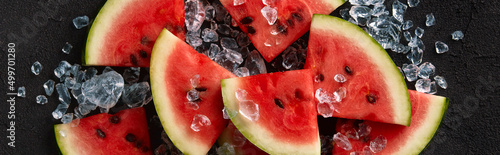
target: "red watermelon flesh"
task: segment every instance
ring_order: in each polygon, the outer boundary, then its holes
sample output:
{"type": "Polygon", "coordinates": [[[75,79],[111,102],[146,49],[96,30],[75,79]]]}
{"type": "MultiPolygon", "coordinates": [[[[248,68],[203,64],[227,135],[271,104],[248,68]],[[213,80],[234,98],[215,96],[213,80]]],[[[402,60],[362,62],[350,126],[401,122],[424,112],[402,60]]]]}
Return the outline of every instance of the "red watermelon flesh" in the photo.
{"type": "Polygon", "coordinates": [[[247,33],[253,44],[267,62],[271,61],[290,45],[309,30],[312,15],[315,13],[322,14],[328,14],[344,3],[344,0],[265,0],[272,4],[266,7],[262,0],[246,0],[245,3],[238,5],[234,5],[234,0],[221,0],[221,2],[242,30],[243,32],[247,33]],[[276,20],[271,20],[271,25],[269,22],[263,15],[262,10],[264,8],[275,8],[276,12],[276,20]]]}
{"type": "Polygon", "coordinates": [[[310,74],[310,70],[295,70],[297,71],[279,72],[266,74],[262,74],[246,77],[225,79],[221,81],[223,98],[225,107],[229,114],[237,112],[231,120],[240,132],[251,142],[263,150],[270,154],[315,154],[320,152],[320,147],[319,134],[316,114],[313,95],[312,93],[313,89],[310,74]]]}
{"type": "Polygon", "coordinates": [[[228,120],[223,119],[222,110],[224,105],[222,99],[220,84],[221,79],[236,77],[231,73],[216,63],[206,56],[197,52],[190,46],[167,30],[165,29],[159,36],[156,42],[153,50],[150,71],[151,83],[153,98],[156,110],[163,126],[168,136],[177,148],[185,154],[206,154],[227,125],[228,120]],[[193,101],[188,100],[188,92],[197,92],[199,97],[193,101]]]}
{"type": "Polygon", "coordinates": [[[86,65],[112,66],[128,66],[149,67],[150,63],[150,55],[155,41],[162,29],[166,28],[180,38],[184,39],[184,0],[150,0],[146,1],[138,0],[108,0],[97,16],[93,24],[88,37],[85,55],[85,61],[86,65]]]}
{"type": "Polygon", "coordinates": [[[269,154],[265,152],[253,144],[241,134],[231,121],[226,128],[220,136],[217,141],[218,141],[219,146],[223,146],[226,142],[227,143],[233,147],[236,155],[265,155],[269,154]]]}
{"type": "MultiPolygon", "coordinates": [[[[382,123],[370,121],[364,121],[363,124],[371,128],[371,132],[366,136],[355,139],[350,138],[349,140],[352,146],[352,150],[344,150],[336,144],[333,150],[333,154],[347,155],[353,152],[363,153],[363,149],[375,153],[369,149],[371,140],[379,136],[385,137],[386,141],[385,148],[376,154],[418,154],[424,149],[437,130],[450,100],[444,97],[421,93],[411,90],[409,92],[412,105],[412,110],[411,125],[408,127],[399,125],[382,123]]],[[[337,123],[337,131],[344,135],[355,135],[353,131],[358,130],[360,121],[340,119],[337,123]]]]}
{"type": "Polygon", "coordinates": [[[113,115],[104,113],[95,115],[78,120],[74,120],[70,123],[66,124],[59,124],[54,126],[57,141],[60,149],[63,154],[76,154],[87,155],[110,154],[152,154],[150,146],[148,127],[144,109],[142,107],[131,109],[123,110],[113,115]]]}
{"type": "Polygon", "coordinates": [[[339,18],[326,15],[314,15],[311,26],[308,47],[306,63],[304,68],[311,68],[315,82],[314,87],[316,95],[323,94],[328,98],[321,101],[317,96],[318,111],[322,111],[321,106],[327,104],[332,107],[333,111],[329,113],[318,112],[326,117],[339,117],[343,118],[368,120],[405,125],[409,125],[410,121],[410,103],[406,86],[404,79],[395,65],[384,49],[372,38],[367,33],[357,26],[339,18]],[[335,92],[346,95],[341,95],[335,96],[335,92]]]}

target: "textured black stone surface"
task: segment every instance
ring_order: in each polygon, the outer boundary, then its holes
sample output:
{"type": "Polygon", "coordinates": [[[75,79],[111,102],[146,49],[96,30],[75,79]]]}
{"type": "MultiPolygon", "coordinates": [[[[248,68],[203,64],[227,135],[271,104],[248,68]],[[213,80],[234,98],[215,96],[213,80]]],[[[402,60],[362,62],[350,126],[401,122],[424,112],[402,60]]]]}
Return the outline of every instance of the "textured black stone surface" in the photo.
{"type": "MultiPolygon", "coordinates": [[[[405,19],[413,20],[416,26],[421,26],[426,30],[423,39],[426,46],[424,54],[424,61],[432,62],[436,67],[437,74],[445,77],[449,85],[448,90],[438,89],[438,95],[449,97],[451,101],[449,108],[438,132],[423,154],[500,154],[499,144],[500,110],[498,103],[500,91],[500,61],[499,57],[500,51],[500,1],[492,0],[422,0],[417,8],[409,8],[405,19]],[[438,40],[443,41],[450,46],[450,52],[439,55],[434,52],[434,42],[438,40]],[[425,17],[427,13],[432,13],[436,16],[437,25],[430,27],[424,27],[425,17]],[[450,34],[456,30],[462,30],[466,37],[460,41],[452,41],[450,34]]],[[[93,20],[105,0],[36,0],[21,0],[11,1],[3,0],[0,4],[0,58],[0,154],[60,154],[54,136],[53,125],[61,122],[52,118],[51,113],[58,104],[56,95],[49,97],[49,103],[43,106],[35,104],[35,97],[40,94],[44,94],[42,86],[47,79],[57,79],[53,74],[53,70],[61,60],[66,60],[71,63],[81,63],[81,54],[86,41],[87,29],[78,30],[73,27],[71,20],[78,16],[87,15],[93,20]],[[15,87],[25,86],[27,90],[27,98],[16,98],[15,110],[15,148],[8,146],[9,111],[10,106],[8,102],[7,75],[7,57],[8,43],[15,43],[16,56],[15,73],[15,87]],[[30,71],[30,65],[36,61],[40,61],[44,68],[39,76],[33,75],[30,71]],[[61,49],[66,42],[71,43],[74,47],[70,55],[62,54],[61,49]]],[[[153,148],[159,144],[159,132],[154,125],[150,125],[153,148]]],[[[408,62],[404,55],[390,53],[397,66],[408,62]]],[[[150,118],[154,113],[154,107],[152,103],[146,107],[150,118]]],[[[409,89],[414,89],[414,82],[408,84],[409,89]]],[[[343,4],[342,9],[349,6],[343,4]]],[[[390,0],[385,4],[394,2],[390,0]]],[[[338,14],[338,10],[332,14],[338,14]]]]}

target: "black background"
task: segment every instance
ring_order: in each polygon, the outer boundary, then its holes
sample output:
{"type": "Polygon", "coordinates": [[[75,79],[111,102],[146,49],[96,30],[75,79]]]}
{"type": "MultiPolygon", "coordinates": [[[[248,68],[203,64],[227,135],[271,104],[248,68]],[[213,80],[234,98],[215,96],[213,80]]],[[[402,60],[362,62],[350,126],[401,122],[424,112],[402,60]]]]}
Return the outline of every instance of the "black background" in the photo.
{"type": "MultiPolygon", "coordinates": [[[[423,39],[426,46],[424,54],[424,61],[432,62],[436,67],[436,74],[444,76],[450,86],[445,90],[438,88],[438,95],[449,97],[451,101],[448,110],[437,134],[423,154],[500,154],[499,144],[500,114],[499,98],[500,86],[500,61],[499,57],[500,39],[500,1],[492,0],[422,0],[416,8],[408,8],[404,18],[413,20],[415,25],[412,30],[418,25],[426,30],[423,39]],[[450,46],[450,51],[439,55],[435,53],[434,44],[438,40],[443,41],[450,46]],[[433,13],[436,18],[436,25],[429,27],[425,27],[425,16],[429,13],[433,13]],[[456,30],[463,30],[465,38],[459,41],[452,41],[450,34],[456,30]]],[[[61,60],[66,60],[71,63],[81,63],[81,54],[86,41],[87,29],[78,30],[73,27],[71,20],[77,16],[86,15],[93,19],[105,1],[101,0],[19,0],[11,1],[3,0],[0,4],[0,48],[2,52],[0,56],[0,91],[0,154],[59,154],[54,134],[53,125],[61,122],[52,118],[51,112],[55,109],[58,103],[56,95],[49,96],[49,103],[45,105],[39,105],[35,103],[35,97],[40,94],[44,94],[42,84],[49,79],[57,79],[53,74],[53,70],[61,60]],[[7,43],[16,43],[16,80],[15,87],[25,86],[27,90],[26,98],[17,98],[15,108],[15,122],[16,148],[8,147],[7,130],[9,121],[7,117],[9,110],[6,93],[10,92],[7,88],[7,43]],[[30,65],[36,61],[42,62],[43,69],[40,75],[36,76],[30,72],[30,65]],[[71,43],[74,47],[70,55],[60,52],[66,41],[71,43]]],[[[408,62],[404,55],[388,52],[398,66],[408,62]]],[[[159,131],[155,131],[151,133],[153,145],[158,145],[159,131]]],[[[146,106],[150,117],[154,111],[153,103],[146,106]]],[[[414,82],[408,84],[409,89],[414,89],[414,82]]],[[[332,14],[338,16],[338,9],[332,14]]],[[[340,8],[345,8],[350,5],[345,4],[340,8]]],[[[386,1],[386,5],[394,1],[386,1]]]]}

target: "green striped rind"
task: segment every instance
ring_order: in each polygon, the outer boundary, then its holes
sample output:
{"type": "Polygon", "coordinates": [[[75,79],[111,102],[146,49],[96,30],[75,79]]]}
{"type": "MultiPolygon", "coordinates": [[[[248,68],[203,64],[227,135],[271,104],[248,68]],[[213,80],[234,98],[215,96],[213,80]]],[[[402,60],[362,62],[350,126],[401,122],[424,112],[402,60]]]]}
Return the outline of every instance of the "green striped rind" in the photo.
{"type": "Polygon", "coordinates": [[[156,41],[151,54],[150,77],[152,94],[156,110],[164,129],[168,136],[177,148],[185,154],[190,155],[198,155],[205,154],[209,151],[211,147],[199,142],[191,136],[189,135],[178,125],[176,117],[173,112],[174,109],[170,106],[173,104],[168,96],[164,95],[168,88],[164,71],[170,65],[164,61],[171,53],[175,52],[175,45],[183,41],[178,38],[167,30],[165,28],[160,34],[156,41]]]}
{"type": "Polygon", "coordinates": [[[429,94],[419,93],[420,95],[424,95],[429,99],[426,117],[422,122],[422,125],[418,129],[414,131],[411,137],[408,137],[407,143],[401,146],[399,150],[392,154],[413,154],[417,155],[427,146],[435,134],[438,129],[444,115],[444,114],[448,107],[449,103],[449,99],[445,97],[432,95],[429,94]]]}
{"type": "MultiPolygon", "coordinates": [[[[272,131],[267,130],[271,130],[265,127],[261,127],[258,123],[252,122],[238,113],[235,117],[231,118],[231,121],[244,136],[257,147],[270,154],[299,154],[304,155],[308,154],[315,155],[319,155],[321,152],[320,147],[319,134],[317,143],[313,143],[304,145],[295,145],[288,143],[285,141],[279,141],[272,138],[272,131]]],[[[221,83],[223,99],[226,110],[231,111],[238,111],[239,107],[238,101],[236,98],[235,93],[239,85],[239,78],[230,78],[221,80],[221,83]]]]}
{"type": "Polygon", "coordinates": [[[379,45],[377,41],[370,36],[361,28],[349,22],[339,18],[327,15],[315,14],[313,17],[311,25],[311,30],[316,29],[325,30],[330,32],[333,34],[337,34],[351,39],[355,41],[354,43],[358,43],[357,47],[363,48],[363,52],[367,55],[372,63],[376,65],[372,67],[382,71],[382,76],[387,88],[388,88],[387,92],[391,92],[390,94],[392,99],[394,116],[394,123],[402,125],[409,126],[411,121],[411,107],[410,100],[406,85],[404,78],[399,71],[397,67],[392,60],[383,47],[379,45]]]}

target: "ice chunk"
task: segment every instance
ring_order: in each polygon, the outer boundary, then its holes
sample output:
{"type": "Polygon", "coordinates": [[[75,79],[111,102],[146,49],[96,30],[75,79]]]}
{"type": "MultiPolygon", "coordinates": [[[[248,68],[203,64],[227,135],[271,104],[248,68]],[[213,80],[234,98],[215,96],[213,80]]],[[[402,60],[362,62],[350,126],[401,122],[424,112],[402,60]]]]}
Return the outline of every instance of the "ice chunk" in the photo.
{"type": "Polygon", "coordinates": [[[430,91],[430,87],[431,81],[430,79],[421,79],[417,80],[417,81],[415,85],[416,90],[419,92],[428,93],[430,91]]]}
{"type": "Polygon", "coordinates": [[[366,6],[352,6],[349,12],[350,16],[359,24],[357,25],[365,26],[367,23],[371,18],[371,16],[372,12],[370,8],[366,6]]]}
{"type": "Polygon", "coordinates": [[[426,17],[426,26],[429,26],[427,27],[435,25],[435,18],[433,14],[434,13],[429,13],[431,14],[427,14],[426,17]]]}
{"type": "Polygon", "coordinates": [[[95,67],[91,67],[87,69],[85,73],[85,78],[83,79],[88,80],[89,80],[94,77],[97,73],[98,72],[97,69],[93,68],[95,67]]]}
{"type": "Polygon", "coordinates": [[[89,25],[89,17],[85,15],[83,16],[79,16],[75,18],[72,20],[73,24],[76,29],[80,29],[89,25]]]}
{"type": "Polygon", "coordinates": [[[232,29],[229,25],[225,24],[220,24],[219,26],[218,24],[217,32],[218,32],[224,35],[229,36],[233,30],[232,29]]]}
{"type": "Polygon", "coordinates": [[[343,8],[345,9],[341,9],[339,12],[341,16],[344,20],[348,20],[352,17],[349,15],[349,12],[350,8],[343,8]]]}
{"type": "Polygon", "coordinates": [[[61,119],[66,112],[69,106],[68,104],[61,104],[63,103],[59,104],[56,108],[52,113],[52,116],[56,119],[61,119]]]}
{"type": "Polygon", "coordinates": [[[67,113],[63,115],[61,119],[61,122],[64,124],[70,123],[73,119],[73,113],[67,113]]]}
{"type": "Polygon", "coordinates": [[[389,15],[389,11],[386,10],[386,6],[381,3],[382,4],[378,4],[374,5],[373,9],[372,10],[372,16],[378,17],[384,15],[389,15]]]}
{"type": "Polygon", "coordinates": [[[246,98],[248,94],[249,93],[245,90],[241,89],[237,88],[239,89],[235,92],[235,98],[236,96],[237,100],[241,101],[246,100],[246,98]]]}
{"type": "Polygon", "coordinates": [[[420,0],[408,0],[407,2],[409,7],[416,7],[420,2],[420,0]]]}
{"type": "Polygon", "coordinates": [[[429,62],[426,62],[422,63],[419,67],[418,72],[418,76],[423,79],[427,79],[432,75],[433,75],[435,71],[435,66],[431,63],[429,62]]]}
{"type": "Polygon", "coordinates": [[[415,34],[418,38],[422,38],[422,37],[424,33],[424,29],[423,29],[419,27],[418,26],[415,30],[415,34]]]}
{"type": "Polygon", "coordinates": [[[241,77],[249,76],[250,75],[249,70],[245,67],[241,67],[237,69],[236,69],[234,73],[236,76],[241,77]]]}
{"type": "Polygon", "coordinates": [[[368,28],[368,33],[385,49],[393,48],[394,44],[399,43],[400,37],[400,32],[401,34],[400,28],[402,24],[393,17],[381,16],[379,17],[372,18],[367,26],[368,28]]]}
{"type": "Polygon", "coordinates": [[[370,4],[371,2],[371,5],[383,5],[383,4],[385,0],[371,0],[370,4]]]}
{"type": "Polygon", "coordinates": [[[401,53],[406,54],[410,49],[410,47],[406,46],[405,46],[402,44],[398,43],[394,45],[391,49],[393,51],[397,53],[401,53]]]}
{"type": "Polygon", "coordinates": [[[194,110],[198,110],[199,108],[199,106],[197,102],[185,102],[186,107],[187,107],[194,110]]]}
{"type": "Polygon", "coordinates": [[[430,89],[428,93],[429,94],[433,94],[437,93],[437,89],[435,81],[432,81],[430,84],[430,89]]]}
{"type": "Polygon", "coordinates": [[[333,139],[336,145],[341,148],[345,150],[351,150],[352,148],[352,146],[349,140],[348,141],[348,137],[339,132],[335,134],[334,133],[333,139]]]}
{"type": "Polygon", "coordinates": [[[193,120],[191,124],[191,126],[190,126],[193,131],[198,132],[203,128],[207,126],[209,126],[211,125],[211,121],[210,120],[207,116],[200,114],[196,114],[193,118],[193,120]]]}
{"type": "Polygon", "coordinates": [[[221,5],[218,3],[213,3],[213,5],[216,10],[215,13],[216,11],[216,16],[215,16],[217,21],[219,21],[219,22],[224,20],[224,19],[228,13],[226,9],[221,5]]]}
{"type": "Polygon", "coordinates": [[[315,98],[321,103],[333,103],[334,99],[332,95],[327,92],[328,91],[321,89],[323,88],[318,88],[315,92],[315,98]]]}
{"type": "Polygon", "coordinates": [[[39,104],[43,105],[47,103],[48,101],[47,97],[43,95],[38,95],[36,98],[36,103],[39,104]]]}
{"type": "Polygon", "coordinates": [[[194,88],[198,87],[198,86],[200,83],[200,75],[198,74],[194,75],[190,80],[191,86],[194,88]]]}
{"type": "Polygon", "coordinates": [[[75,97],[77,99],[77,103],[80,104],[85,104],[86,99],[84,95],[82,94],[80,94],[75,97]]]}
{"type": "Polygon", "coordinates": [[[251,44],[251,42],[249,38],[246,33],[240,33],[238,34],[236,39],[239,46],[242,47],[246,47],[251,44]]]}
{"type": "Polygon", "coordinates": [[[110,71],[94,77],[89,80],[85,81],[82,85],[82,91],[85,96],[89,102],[97,105],[105,110],[105,112],[115,105],[120,97],[124,88],[124,81],[122,76],[115,71],[110,71]]]}
{"type": "Polygon", "coordinates": [[[277,18],[277,8],[273,8],[268,5],[267,5],[261,9],[261,12],[264,18],[267,20],[269,25],[273,25],[276,22],[277,18]]]}
{"type": "Polygon", "coordinates": [[[64,84],[67,88],[72,90],[75,89],[79,89],[81,87],[81,83],[77,83],[76,80],[75,81],[72,77],[68,77],[67,79],[66,77],[64,84]]]}
{"type": "Polygon", "coordinates": [[[42,69],[42,66],[40,62],[38,61],[36,61],[36,62],[32,64],[31,68],[31,72],[36,75],[39,75],[42,69]]]}
{"type": "Polygon", "coordinates": [[[343,83],[346,82],[346,79],[344,75],[340,74],[336,74],[334,77],[334,80],[339,83],[343,83]]]}
{"type": "Polygon", "coordinates": [[[360,123],[359,125],[358,123],[358,127],[359,127],[357,131],[359,137],[363,137],[368,136],[371,132],[372,127],[371,129],[371,127],[364,123],[360,123]]]}
{"type": "Polygon", "coordinates": [[[91,111],[96,109],[97,107],[97,105],[91,103],[85,102],[85,104],[79,104],[78,106],[78,110],[81,115],[86,115],[90,113],[91,111]]]}
{"type": "Polygon", "coordinates": [[[66,84],[58,83],[55,87],[58,94],[58,99],[61,103],[66,104],[70,104],[71,102],[71,97],[67,88],[65,85],[66,84]]]}
{"type": "Polygon", "coordinates": [[[123,75],[124,81],[130,84],[135,83],[139,80],[140,72],[140,67],[132,67],[125,69],[123,73],[123,75]]]}
{"type": "Polygon", "coordinates": [[[403,17],[406,10],[408,6],[406,4],[402,3],[398,0],[395,0],[392,5],[392,13],[393,17],[395,17],[398,21],[402,22],[404,21],[403,17]]]}
{"type": "Polygon", "coordinates": [[[440,54],[447,52],[449,49],[448,45],[443,42],[439,41],[436,41],[435,44],[435,48],[437,53],[440,54]]]}
{"type": "Polygon", "coordinates": [[[461,39],[463,39],[464,35],[462,31],[456,31],[451,34],[452,35],[452,39],[457,41],[461,39]]]}
{"type": "Polygon", "coordinates": [[[22,98],[26,97],[26,90],[24,86],[20,86],[22,87],[18,87],[17,96],[20,97],[24,97],[22,98]]]}
{"type": "Polygon", "coordinates": [[[46,82],[45,82],[43,86],[45,91],[46,95],[51,96],[54,90],[54,86],[55,82],[52,80],[50,79],[46,82]]]}
{"type": "Polygon", "coordinates": [[[417,65],[421,63],[423,56],[423,50],[417,47],[413,47],[412,46],[410,54],[409,52],[407,56],[407,58],[413,63],[411,64],[417,65]]]}
{"type": "Polygon", "coordinates": [[[70,73],[74,76],[76,77],[78,73],[80,70],[81,66],[80,65],[75,63],[76,64],[73,64],[71,68],[71,72],[70,73]]]}
{"type": "Polygon", "coordinates": [[[223,51],[225,54],[225,58],[233,63],[237,64],[238,65],[242,63],[244,61],[242,56],[241,53],[238,52],[234,50],[230,49],[224,49],[223,51]]]}
{"type": "Polygon", "coordinates": [[[436,81],[437,85],[439,85],[441,88],[446,89],[448,85],[447,84],[447,83],[444,77],[440,76],[435,76],[434,79],[436,81]]]}
{"type": "Polygon", "coordinates": [[[212,29],[208,28],[205,28],[202,32],[202,37],[204,42],[217,42],[218,40],[218,35],[216,31],[212,29]]]}
{"type": "Polygon", "coordinates": [[[210,5],[208,5],[204,8],[205,10],[205,20],[212,22],[213,22],[215,23],[216,22],[212,20],[215,18],[216,12],[214,11],[216,11],[214,7],[210,5]]]}
{"type": "Polygon", "coordinates": [[[407,30],[411,28],[412,26],[413,28],[413,22],[410,20],[406,20],[408,21],[405,21],[402,27],[402,30],[407,30]]]}
{"type": "Polygon", "coordinates": [[[66,42],[63,48],[62,47],[62,52],[66,54],[70,54],[71,50],[73,47],[70,43],[66,42]]]}
{"type": "Polygon", "coordinates": [[[61,61],[58,66],[54,70],[54,75],[59,78],[61,78],[63,75],[68,74],[69,76],[69,73],[65,73],[71,70],[71,64],[70,64],[66,61],[61,61]]]}
{"type": "Polygon", "coordinates": [[[260,74],[267,73],[267,69],[263,58],[260,55],[258,51],[254,50],[251,52],[250,52],[247,58],[244,66],[249,70],[249,74],[251,75],[255,75],[260,74]]]}
{"type": "Polygon", "coordinates": [[[223,113],[223,118],[226,119],[230,119],[235,117],[238,113],[238,111],[236,111],[229,109],[225,107],[224,107],[222,111],[223,113]]]}
{"type": "Polygon", "coordinates": [[[201,36],[198,36],[192,33],[187,33],[186,36],[186,42],[193,47],[197,47],[201,45],[202,45],[203,41],[200,37],[201,36]]]}
{"type": "Polygon", "coordinates": [[[387,143],[387,139],[384,136],[380,135],[378,136],[374,139],[371,142],[370,140],[370,144],[369,146],[370,150],[374,153],[377,153],[381,151],[385,148],[387,143]]]}
{"type": "Polygon", "coordinates": [[[220,52],[220,47],[216,44],[212,43],[212,45],[211,43],[209,49],[203,52],[203,54],[209,57],[210,59],[214,60],[219,52],[220,52]]]}
{"type": "Polygon", "coordinates": [[[406,41],[411,41],[412,40],[412,36],[410,32],[408,31],[404,31],[403,34],[406,41]]]}
{"type": "Polygon", "coordinates": [[[343,98],[344,99],[346,97],[347,93],[347,89],[344,87],[340,87],[333,93],[334,97],[334,100],[335,98],[336,102],[341,102],[343,98]]]}
{"type": "Polygon", "coordinates": [[[332,117],[333,113],[335,109],[334,108],[331,104],[327,103],[321,103],[321,102],[317,104],[317,110],[318,114],[322,115],[325,118],[332,117]]]}
{"type": "Polygon", "coordinates": [[[418,71],[418,66],[417,66],[413,64],[403,64],[403,71],[405,74],[406,75],[406,79],[410,82],[417,80],[418,76],[417,77],[418,71]]]}
{"type": "Polygon", "coordinates": [[[224,49],[233,49],[233,50],[238,48],[238,45],[235,39],[234,38],[224,37],[222,37],[220,43],[221,43],[221,47],[224,49]]]}
{"type": "Polygon", "coordinates": [[[259,105],[254,102],[255,101],[249,100],[239,100],[239,108],[238,112],[243,116],[249,120],[252,121],[256,121],[258,120],[260,116],[259,109],[259,105]]]}
{"type": "Polygon", "coordinates": [[[416,37],[412,37],[408,44],[408,46],[412,47],[416,47],[422,50],[425,50],[425,46],[421,38],[416,37]]]}
{"type": "Polygon", "coordinates": [[[247,1],[245,0],[233,0],[233,4],[234,6],[238,6],[243,4],[247,1]]]}
{"type": "Polygon", "coordinates": [[[234,146],[230,144],[226,143],[223,144],[223,145],[216,149],[217,154],[222,155],[232,155],[236,154],[235,151],[234,146]]]}
{"type": "Polygon", "coordinates": [[[199,96],[199,92],[195,89],[191,89],[191,90],[187,92],[186,99],[187,97],[188,101],[192,102],[196,101],[200,99],[199,96]]]}
{"type": "Polygon", "coordinates": [[[199,30],[205,18],[205,10],[202,2],[198,0],[189,0],[185,2],[185,23],[187,31],[195,31],[199,30]]]}
{"type": "Polygon", "coordinates": [[[150,85],[146,82],[141,82],[139,83],[135,83],[129,86],[125,86],[123,92],[121,96],[121,101],[127,105],[127,106],[132,108],[137,107],[141,107],[145,105],[151,101],[152,99],[150,88],[150,85]]]}
{"type": "Polygon", "coordinates": [[[283,67],[288,70],[289,69],[293,69],[291,70],[298,68],[300,62],[299,61],[297,55],[297,49],[293,47],[290,46],[286,48],[282,55],[283,59],[282,64],[283,67]]]}
{"type": "Polygon", "coordinates": [[[368,6],[370,5],[372,0],[349,0],[349,2],[353,5],[357,5],[368,6]]]}

